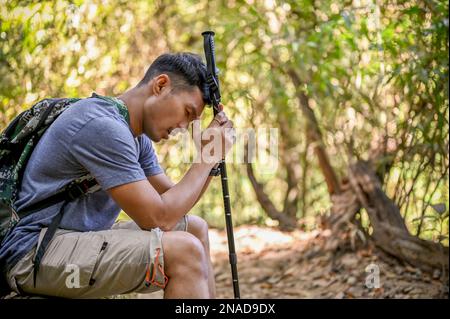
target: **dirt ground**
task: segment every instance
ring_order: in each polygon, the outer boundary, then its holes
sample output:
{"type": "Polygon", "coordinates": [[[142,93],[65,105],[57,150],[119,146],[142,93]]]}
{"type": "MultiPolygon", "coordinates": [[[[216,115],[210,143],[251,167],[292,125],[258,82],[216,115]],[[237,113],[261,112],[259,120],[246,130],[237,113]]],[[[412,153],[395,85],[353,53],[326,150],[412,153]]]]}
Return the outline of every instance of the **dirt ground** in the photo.
{"type": "MultiPolygon", "coordinates": [[[[317,244],[320,239],[317,231],[308,233],[297,231],[290,233],[281,232],[275,229],[252,226],[244,226],[235,228],[235,241],[238,254],[238,266],[240,289],[242,298],[391,298],[448,298],[448,280],[441,279],[447,275],[437,268],[431,273],[426,273],[416,268],[401,264],[396,260],[385,255],[372,247],[367,247],[354,252],[347,252],[337,255],[323,252],[317,244]]],[[[212,229],[210,233],[211,250],[216,278],[218,298],[233,298],[226,232],[212,229]]],[[[139,295],[138,298],[162,298],[162,292],[148,295],[139,295]]]]}

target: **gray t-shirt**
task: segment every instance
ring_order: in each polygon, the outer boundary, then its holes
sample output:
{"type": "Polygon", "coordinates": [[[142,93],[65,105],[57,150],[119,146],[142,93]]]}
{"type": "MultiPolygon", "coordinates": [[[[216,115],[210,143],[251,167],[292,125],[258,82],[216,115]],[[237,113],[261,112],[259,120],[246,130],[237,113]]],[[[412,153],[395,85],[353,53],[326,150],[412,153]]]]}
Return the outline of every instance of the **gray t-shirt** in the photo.
{"type": "MultiPolygon", "coordinates": [[[[89,173],[94,176],[101,187],[99,191],[79,198],[67,204],[60,228],[78,231],[97,231],[110,229],[120,212],[120,208],[109,195],[106,190],[119,185],[146,179],[146,177],[162,173],[150,139],[144,135],[134,138],[126,121],[114,105],[99,98],[91,97],[77,102],[59,116],[43,135],[32,154],[26,167],[16,206],[19,210],[54,194],[73,180],[89,173]]],[[[0,261],[9,269],[37,244],[40,230],[48,226],[63,203],[59,203],[23,218],[10,234],[5,239],[0,249],[0,261]]]]}

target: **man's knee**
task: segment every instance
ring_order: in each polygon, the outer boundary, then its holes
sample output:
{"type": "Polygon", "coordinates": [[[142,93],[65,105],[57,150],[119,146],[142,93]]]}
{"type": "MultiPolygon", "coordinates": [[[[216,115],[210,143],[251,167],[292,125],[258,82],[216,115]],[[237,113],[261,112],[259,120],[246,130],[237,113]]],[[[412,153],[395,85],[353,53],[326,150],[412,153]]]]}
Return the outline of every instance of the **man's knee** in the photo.
{"type": "Polygon", "coordinates": [[[162,243],[164,250],[164,262],[167,274],[170,276],[181,272],[198,273],[203,275],[207,273],[206,262],[206,256],[204,248],[200,240],[190,233],[182,232],[164,232],[162,239],[162,243]]]}
{"type": "Polygon", "coordinates": [[[208,247],[209,246],[208,229],[208,225],[206,221],[200,217],[198,216],[192,215],[188,215],[188,229],[187,227],[188,232],[192,234],[199,239],[202,243],[208,247]]]}

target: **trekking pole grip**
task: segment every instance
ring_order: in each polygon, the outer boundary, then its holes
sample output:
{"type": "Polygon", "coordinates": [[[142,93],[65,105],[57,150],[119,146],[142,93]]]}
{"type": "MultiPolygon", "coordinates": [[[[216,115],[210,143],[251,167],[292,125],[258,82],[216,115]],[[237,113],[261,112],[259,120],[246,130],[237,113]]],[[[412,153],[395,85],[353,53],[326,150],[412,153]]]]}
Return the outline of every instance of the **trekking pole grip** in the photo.
{"type": "Polygon", "coordinates": [[[201,34],[204,38],[204,48],[207,65],[207,83],[209,87],[210,97],[214,112],[215,116],[219,111],[218,106],[220,103],[221,94],[220,96],[220,89],[218,77],[218,70],[216,66],[215,55],[215,50],[214,35],[215,35],[213,31],[206,31],[201,34]]]}

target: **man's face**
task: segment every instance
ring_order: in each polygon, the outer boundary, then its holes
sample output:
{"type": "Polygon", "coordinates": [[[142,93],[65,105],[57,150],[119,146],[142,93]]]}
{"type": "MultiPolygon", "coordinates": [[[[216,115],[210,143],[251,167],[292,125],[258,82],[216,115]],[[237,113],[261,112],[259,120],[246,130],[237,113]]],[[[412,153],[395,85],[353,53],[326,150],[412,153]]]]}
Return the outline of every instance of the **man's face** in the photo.
{"type": "Polygon", "coordinates": [[[169,82],[158,83],[156,79],[156,83],[150,84],[158,86],[152,90],[154,90],[152,95],[147,98],[144,104],[143,131],[151,140],[158,142],[162,139],[168,139],[170,133],[176,128],[187,129],[190,122],[199,118],[205,106],[200,89],[196,86],[189,89],[181,89],[173,90],[169,82]]]}

